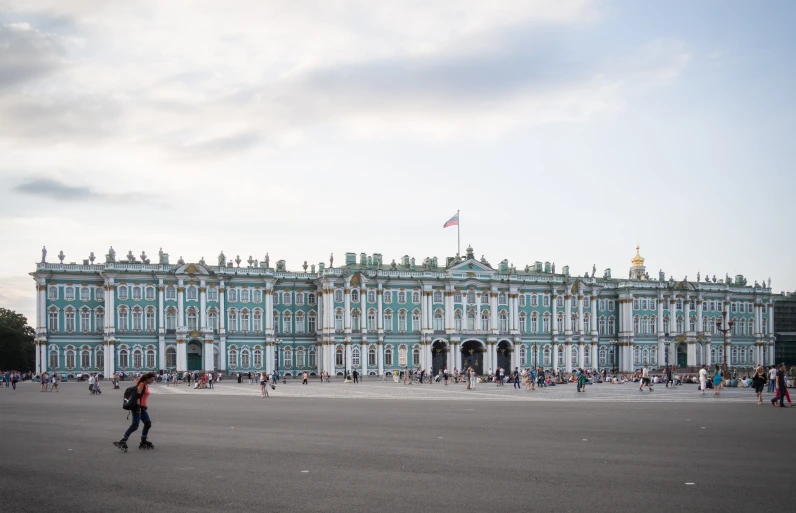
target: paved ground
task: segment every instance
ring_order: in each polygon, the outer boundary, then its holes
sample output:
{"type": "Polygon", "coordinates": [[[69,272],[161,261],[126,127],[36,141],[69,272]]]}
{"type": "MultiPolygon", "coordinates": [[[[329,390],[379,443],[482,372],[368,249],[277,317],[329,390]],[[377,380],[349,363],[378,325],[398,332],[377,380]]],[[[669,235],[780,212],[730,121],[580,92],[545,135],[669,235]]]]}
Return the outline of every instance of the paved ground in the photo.
{"type": "Polygon", "coordinates": [[[776,409],[766,404],[758,407],[746,391],[733,391],[738,397],[694,399],[694,389],[675,390],[680,402],[658,400],[667,390],[641,394],[631,386],[594,385],[582,398],[568,386],[540,392],[562,400],[495,400],[512,396],[512,389],[475,391],[428,389],[368,383],[357,389],[342,384],[302,386],[294,383],[278,387],[273,397],[261,400],[249,385],[223,384],[215,391],[192,391],[155,386],[149,401],[154,424],[150,437],[158,449],[121,453],[110,444],[126,427],[120,392],[106,386],[102,397],[89,396],[86,384],[67,383],[61,393],[40,393],[34,383],[0,391],[0,502],[16,511],[278,511],[322,512],[399,511],[585,511],[775,511],[792,511],[796,492],[790,481],[794,470],[792,438],[796,421],[796,409],[776,409]],[[380,401],[293,396],[331,393],[349,397],[359,393],[394,398],[380,401]],[[399,394],[428,394],[438,400],[398,399],[399,394]]]}

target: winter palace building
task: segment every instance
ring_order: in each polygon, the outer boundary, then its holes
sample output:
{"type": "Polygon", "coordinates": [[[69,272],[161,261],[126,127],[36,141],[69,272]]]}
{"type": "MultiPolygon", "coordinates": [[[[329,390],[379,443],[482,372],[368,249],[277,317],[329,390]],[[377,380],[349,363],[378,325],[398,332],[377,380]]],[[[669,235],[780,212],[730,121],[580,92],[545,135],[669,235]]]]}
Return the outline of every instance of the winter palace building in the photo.
{"type": "Polygon", "coordinates": [[[465,256],[448,258],[444,264],[431,257],[419,263],[407,256],[385,265],[380,254],[347,254],[343,265],[303,265],[304,271],[288,271],[282,259],[272,268],[269,259],[228,262],[222,251],[217,264],[171,262],[162,250],[155,264],[145,254],[118,259],[112,247],[102,263],[94,263],[95,257],[72,264],[46,262],[46,250],[32,275],[37,285],[36,370],[72,373],[95,370],[107,376],[118,371],[165,370],[276,371],[288,375],[326,370],[338,376],[353,368],[366,375],[409,366],[431,369],[473,367],[484,374],[489,369],[540,366],[550,369],[613,368],[628,372],[645,364],[658,368],[670,363],[683,367],[717,363],[737,368],[773,362],[773,300],[770,284],[747,285],[745,278],[666,280],[663,271],[651,279],[637,250],[627,278],[613,278],[609,268],[598,278],[594,269],[582,277],[571,275],[567,266],[556,273],[555,264],[537,262],[519,270],[505,260],[494,267],[468,249],[465,256]]]}

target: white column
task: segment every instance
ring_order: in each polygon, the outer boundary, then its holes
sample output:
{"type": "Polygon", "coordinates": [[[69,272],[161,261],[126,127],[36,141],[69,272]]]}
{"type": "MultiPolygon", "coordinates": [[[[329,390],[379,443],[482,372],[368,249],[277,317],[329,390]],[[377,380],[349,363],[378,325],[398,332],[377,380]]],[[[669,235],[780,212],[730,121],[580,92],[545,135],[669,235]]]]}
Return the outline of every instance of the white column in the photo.
{"type": "Polygon", "coordinates": [[[676,318],[677,314],[676,305],[676,299],[672,296],[669,301],[669,314],[670,318],[669,329],[670,334],[674,334],[677,333],[676,328],[676,318]]]}
{"type": "MultiPolygon", "coordinates": [[[[573,327],[572,328],[571,315],[571,297],[568,293],[564,296],[565,304],[565,336],[571,336],[573,327]]],[[[569,371],[570,364],[568,364],[567,369],[569,371]]],[[[570,358],[567,358],[567,362],[570,362],[570,358]]]]}
{"type": "Polygon", "coordinates": [[[187,345],[185,340],[177,340],[177,368],[179,371],[183,371],[187,370],[187,345]]]}
{"type": "Polygon", "coordinates": [[[361,373],[363,376],[367,376],[368,372],[368,349],[366,341],[361,343],[360,351],[361,373]]]}
{"type": "MultiPolygon", "coordinates": [[[[489,293],[490,315],[490,321],[489,325],[490,327],[490,331],[494,334],[496,334],[498,329],[498,314],[497,291],[491,289],[489,293]]],[[[494,360],[496,366],[496,357],[494,360]]]]}
{"type": "MultiPolygon", "coordinates": [[[[579,335],[583,336],[584,332],[584,313],[583,296],[578,294],[578,325],[577,327],[579,335]]],[[[581,358],[581,367],[582,365],[582,356],[581,358]]]]}
{"type": "Polygon", "coordinates": [[[367,289],[363,283],[360,290],[360,330],[363,335],[367,333],[368,327],[367,323],[368,315],[367,293],[367,289]]]}
{"type": "Polygon", "coordinates": [[[704,332],[703,317],[703,301],[701,297],[698,297],[695,299],[696,303],[697,327],[697,332],[700,333],[704,332]]]}
{"type": "Polygon", "coordinates": [[[775,351],[774,344],[769,343],[771,344],[768,344],[769,360],[770,363],[775,363],[775,351]]]}
{"type": "Polygon", "coordinates": [[[767,310],[768,312],[768,333],[769,337],[772,337],[775,329],[774,324],[774,302],[768,304],[767,310]]]}
{"type": "Polygon", "coordinates": [[[553,371],[558,370],[558,357],[557,359],[559,344],[556,342],[554,342],[553,345],[552,365],[553,371]]]}
{"type": "MultiPolygon", "coordinates": [[[[183,280],[179,278],[178,282],[177,291],[178,296],[177,327],[180,328],[185,326],[184,313],[184,289],[183,280]]],[[[186,367],[182,368],[185,369],[186,367]]]]}
{"type": "Polygon", "coordinates": [[[582,343],[578,343],[578,367],[580,368],[584,368],[585,366],[585,344],[582,343]]]}
{"type": "Polygon", "coordinates": [[[347,283],[344,289],[344,330],[346,334],[351,334],[351,304],[350,289],[347,283]]]}
{"type": "MultiPolygon", "coordinates": [[[[597,305],[598,303],[597,296],[593,295],[590,298],[591,307],[590,324],[590,330],[592,336],[598,336],[598,326],[597,305]]],[[[593,362],[595,362],[594,357],[593,355],[592,358],[593,362]]],[[[596,363],[593,367],[597,367],[596,363]]]]}
{"type": "Polygon", "coordinates": [[[659,338],[665,335],[666,330],[664,326],[664,317],[663,298],[659,296],[657,300],[657,309],[658,313],[656,322],[657,322],[657,331],[659,338]]]}
{"type": "Polygon", "coordinates": [[[598,344],[594,341],[592,341],[591,348],[591,355],[590,368],[597,369],[599,368],[599,363],[598,344]]]}
{"type": "MultiPolygon", "coordinates": [[[[383,334],[384,327],[383,324],[383,294],[382,285],[379,283],[377,293],[377,326],[379,335],[383,334]]],[[[381,356],[381,350],[380,353],[381,356]]]]}
{"type": "MultiPolygon", "coordinates": [[[[222,280],[219,284],[219,300],[218,298],[219,308],[218,318],[219,324],[219,333],[225,334],[225,323],[226,319],[225,300],[225,290],[224,281],[222,280]]],[[[268,328],[270,320],[269,311],[266,306],[266,320],[265,318],[266,325],[266,329],[268,328]]],[[[270,298],[270,294],[266,293],[265,305],[267,305],[270,298]]]]}
{"type": "MultiPolygon", "coordinates": [[[[420,315],[421,323],[420,329],[421,333],[421,341],[424,330],[428,329],[427,315],[429,310],[427,300],[426,291],[421,289],[420,292],[420,299],[421,317],[420,315]]],[[[409,314],[411,319],[411,311],[409,314]]],[[[413,290],[410,294],[413,294],[413,290]]]]}
{"type": "Polygon", "coordinates": [[[344,346],[346,362],[346,366],[349,371],[353,370],[352,369],[352,355],[351,350],[352,348],[350,340],[347,340],[344,346]]]}
{"type": "Polygon", "coordinates": [[[206,295],[206,284],[205,280],[201,280],[199,289],[200,295],[200,307],[199,328],[204,330],[207,326],[207,319],[206,308],[207,304],[206,295]]]}
{"type": "Polygon", "coordinates": [[[452,333],[454,326],[454,313],[453,292],[450,287],[446,287],[444,294],[444,303],[445,313],[444,311],[445,326],[444,326],[446,333],[452,333]]]}
{"type": "Polygon", "coordinates": [[[107,283],[105,301],[106,306],[105,315],[105,319],[107,327],[107,331],[109,335],[114,335],[115,331],[115,323],[117,312],[116,313],[115,302],[116,288],[112,278],[107,283]]]}
{"type": "MultiPolygon", "coordinates": [[[[565,369],[567,373],[572,372],[571,353],[572,345],[570,341],[565,344],[565,369]]],[[[569,304],[569,300],[567,300],[567,304],[569,304]]]]}
{"type": "Polygon", "coordinates": [[[213,342],[212,338],[210,339],[205,339],[203,342],[204,370],[209,371],[214,370],[214,349],[213,342]]]}
{"type": "Polygon", "coordinates": [[[519,326],[518,322],[519,316],[519,305],[518,296],[516,292],[512,299],[513,303],[512,314],[512,330],[517,331],[519,330],[519,326]]]}
{"type": "MultiPolygon", "coordinates": [[[[552,333],[554,336],[558,334],[557,314],[556,310],[557,306],[557,294],[553,291],[551,298],[552,299],[551,304],[551,320],[552,324],[551,329],[552,333]]],[[[543,322],[543,316],[540,316],[540,322],[543,322]]],[[[554,362],[557,358],[553,358],[554,362]]]]}
{"type": "MultiPolygon", "coordinates": [[[[379,342],[377,345],[377,357],[378,371],[379,375],[384,375],[384,360],[383,362],[384,348],[383,343],[379,342]]],[[[379,300],[381,299],[381,294],[378,294],[379,300]]]]}

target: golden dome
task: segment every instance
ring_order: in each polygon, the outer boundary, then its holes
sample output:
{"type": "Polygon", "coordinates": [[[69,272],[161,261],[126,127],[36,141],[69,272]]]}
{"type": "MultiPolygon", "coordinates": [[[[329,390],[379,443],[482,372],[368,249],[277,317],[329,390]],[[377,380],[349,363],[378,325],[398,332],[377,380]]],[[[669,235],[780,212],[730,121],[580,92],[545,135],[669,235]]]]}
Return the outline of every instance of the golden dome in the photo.
{"type": "Polygon", "coordinates": [[[643,267],[645,259],[644,258],[640,256],[639,252],[640,246],[637,245],[636,250],[636,254],[634,258],[632,259],[632,263],[633,267],[643,267]]]}

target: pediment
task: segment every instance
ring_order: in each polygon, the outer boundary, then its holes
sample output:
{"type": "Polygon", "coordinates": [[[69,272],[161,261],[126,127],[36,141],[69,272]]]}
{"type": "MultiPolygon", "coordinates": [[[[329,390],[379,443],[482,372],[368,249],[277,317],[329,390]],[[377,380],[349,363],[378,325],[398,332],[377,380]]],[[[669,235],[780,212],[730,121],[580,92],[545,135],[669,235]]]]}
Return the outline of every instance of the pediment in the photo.
{"type": "Polygon", "coordinates": [[[495,270],[490,266],[471,258],[464,261],[460,263],[456,264],[448,269],[450,271],[473,272],[487,272],[491,273],[495,270]]]}
{"type": "Polygon", "coordinates": [[[175,274],[181,274],[204,275],[210,275],[210,272],[204,265],[196,263],[188,263],[180,266],[175,270],[175,274]]]}

